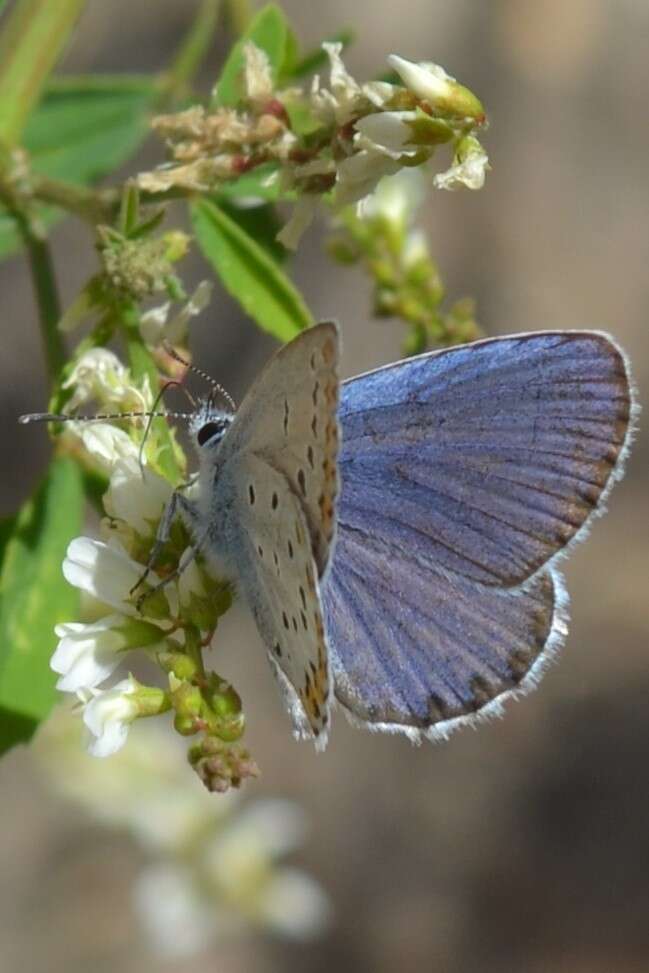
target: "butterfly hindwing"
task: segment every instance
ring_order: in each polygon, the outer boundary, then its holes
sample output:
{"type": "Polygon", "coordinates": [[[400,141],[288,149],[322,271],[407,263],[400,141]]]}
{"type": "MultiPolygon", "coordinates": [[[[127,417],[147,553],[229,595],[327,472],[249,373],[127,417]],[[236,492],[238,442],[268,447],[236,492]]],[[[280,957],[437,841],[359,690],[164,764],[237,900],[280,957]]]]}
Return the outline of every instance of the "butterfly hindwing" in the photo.
{"type": "Polygon", "coordinates": [[[232,458],[220,473],[217,499],[224,514],[221,526],[226,549],[235,561],[238,577],[283,690],[298,736],[313,736],[321,746],[326,742],[329,721],[330,689],[328,649],[322,616],[319,584],[309,531],[301,502],[292,490],[286,477],[250,452],[232,458]]]}
{"type": "Polygon", "coordinates": [[[336,552],[324,593],[325,613],[336,696],[349,713],[372,728],[406,732],[414,738],[441,736],[481,711],[489,711],[510,693],[531,687],[553,649],[561,643],[566,631],[560,580],[554,573],[540,573],[526,591],[499,590],[440,573],[414,558],[405,547],[398,548],[341,526],[338,535],[336,552]]]}
{"type": "Polygon", "coordinates": [[[340,460],[341,489],[339,524],[382,538],[397,547],[406,546],[417,559],[486,585],[509,587],[520,585],[574,539],[603,500],[608,487],[617,474],[628,440],[632,398],[624,356],[607,336],[590,332],[547,332],[484,341],[411,359],[350,380],[342,386],[340,414],[343,442],[340,460]]]}

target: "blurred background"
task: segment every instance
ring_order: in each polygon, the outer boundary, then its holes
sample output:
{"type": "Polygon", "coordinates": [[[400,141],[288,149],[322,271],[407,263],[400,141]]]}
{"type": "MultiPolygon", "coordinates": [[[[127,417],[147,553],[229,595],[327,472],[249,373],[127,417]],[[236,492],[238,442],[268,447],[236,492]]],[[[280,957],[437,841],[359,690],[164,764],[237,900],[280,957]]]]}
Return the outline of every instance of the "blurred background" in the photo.
{"type": "MultiPolygon", "coordinates": [[[[323,935],[303,944],[263,930],[210,944],[193,956],[166,959],[165,970],[176,971],[343,973],[490,973],[523,969],[527,973],[645,973],[649,966],[649,672],[647,596],[649,537],[649,440],[641,429],[624,480],[611,495],[610,511],[566,565],[572,620],[567,646],[534,695],[508,707],[505,720],[456,734],[447,744],[414,748],[405,740],[350,729],[339,712],[328,750],[322,756],[294,742],[252,622],[238,605],[219,627],[219,669],[244,695],[249,741],[264,776],[247,786],[246,799],[280,797],[297,802],[310,820],[310,836],[291,860],[309,873],[327,894],[332,912],[323,935]]],[[[435,193],[422,215],[451,297],[473,295],[486,334],[561,327],[610,330],[630,354],[641,400],[649,378],[648,322],[649,193],[647,188],[649,69],[649,4],[644,0],[409,0],[401,3],[281,0],[306,48],[346,25],[358,36],[345,58],[351,73],[362,80],[382,72],[386,53],[436,61],[471,87],[486,104],[492,126],[485,139],[493,168],[483,192],[435,193]]],[[[148,854],[122,827],[105,828],[51,784],[57,768],[21,747],[0,762],[0,971],[147,973],[159,968],[132,910],[130,888],[148,854]]],[[[18,257],[0,265],[3,349],[0,386],[3,456],[0,513],[9,513],[29,494],[47,463],[45,431],[17,427],[15,415],[44,408],[47,396],[34,306],[25,262],[18,257]]],[[[71,71],[154,71],[165,65],[195,9],[188,0],[135,4],[129,0],[91,0],[62,68],[71,71]]],[[[355,373],[398,357],[404,330],[397,324],[371,320],[369,285],[359,270],[334,266],[324,254],[319,228],[308,233],[292,271],[316,317],[336,316],[344,327],[344,374],[355,373]]],[[[240,397],[273,347],[221,292],[193,326],[194,359],[240,397]]],[[[71,299],[95,267],[89,230],[70,220],[54,230],[55,256],[65,302],[71,299]]],[[[125,172],[135,172],[159,160],[159,147],[152,141],[125,172]]],[[[226,50],[224,38],[202,80],[211,84],[226,50]]],[[[189,283],[208,275],[199,257],[183,274],[189,283]]],[[[188,769],[182,787],[201,787],[188,769]]]]}

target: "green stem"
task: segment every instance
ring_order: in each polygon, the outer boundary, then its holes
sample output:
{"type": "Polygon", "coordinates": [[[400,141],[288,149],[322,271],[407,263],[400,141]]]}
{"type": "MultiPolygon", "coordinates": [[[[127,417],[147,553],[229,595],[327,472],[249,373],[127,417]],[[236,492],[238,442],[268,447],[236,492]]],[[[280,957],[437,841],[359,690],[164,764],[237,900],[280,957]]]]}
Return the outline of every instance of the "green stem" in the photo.
{"type": "Polygon", "coordinates": [[[221,0],[203,0],[191,26],[180,44],[168,74],[163,79],[163,92],[167,101],[174,101],[182,97],[187,91],[207,54],[217,26],[221,7],[221,0]]]}
{"type": "Polygon", "coordinates": [[[12,214],[16,221],[27,251],[33,285],[38,308],[41,333],[48,373],[52,383],[56,381],[67,359],[64,342],[57,326],[61,315],[61,308],[51,252],[45,232],[25,210],[14,209],[12,214]]]}
{"type": "Polygon", "coordinates": [[[187,626],[185,629],[185,652],[194,663],[200,678],[205,679],[205,670],[199,634],[193,626],[187,626]]]}
{"type": "Polygon", "coordinates": [[[30,188],[32,196],[42,202],[57,206],[81,218],[94,225],[112,222],[119,205],[120,193],[119,189],[93,189],[80,185],[32,173],[32,183],[30,188]]]}
{"type": "Polygon", "coordinates": [[[250,0],[228,0],[227,5],[227,10],[228,16],[232,30],[237,36],[241,36],[245,31],[251,19],[252,15],[250,0]]]}
{"type": "MultiPolygon", "coordinates": [[[[66,211],[75,215],[94,226],[99,224],[112,225],[119,211],[123,194],[123,186],[98,189],[93,189],[57,179],[34,175],[31,187],[32,197],[44,203],[58,206],[66,211]]],[[[141,191],[140,198],[142,203],[148,205],[162,204],[173,199],[187,199],[194,195],[194,191],[181,187],[174,187],[166,191],[154,193],[141,191]]]]}

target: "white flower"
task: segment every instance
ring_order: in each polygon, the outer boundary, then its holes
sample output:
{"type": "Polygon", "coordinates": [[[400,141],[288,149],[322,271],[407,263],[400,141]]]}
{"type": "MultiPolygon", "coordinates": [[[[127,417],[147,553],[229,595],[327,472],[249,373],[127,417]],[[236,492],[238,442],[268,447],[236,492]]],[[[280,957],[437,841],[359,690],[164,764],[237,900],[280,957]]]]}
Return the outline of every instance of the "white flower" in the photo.
{"type": "Polygon", "coordinates": [[[68,430],[81,439],[84,447],[102,471],[109,473],[117,462],[121,460],[131,459],[137,462],[138,448],[128,434],[123,430],[107,422],[72,422],[68,423],[68,430]]]}
{"type": "MultiPolygon", "coordinates": [[[[63,564],[63,575],[69,583],[94,597],[99,601],[129,615],[137,615],[135,606],[128,601],[130,591],[143,574],[143,567],[121,550],[97,540],[79,536],[70,543],[63,564]]],[[[149,577],[154,583],[157,577],[150,571],[149,577]]],[[[146,611],[146,600],[143,607],[146,611]]]]}
{"type": "Polygon", "coordinates": [[[73,692],[83,688],[89,689],[98,685],[111,675],[118,666],[120,659],[120,652],[128,642],[116,627],[123,619],[123,615],[110,615],[92,624],[74,623],[67,623],[56,625],[55,632],[60,641],[50,661],[51,668],[62,676],[57,682],[57,690],[73,692]]]}
{"type": "Polygon", "coordinates": [[[92,348],[80,357],[71,373],[63,384],[63,389],[74,388],[73,394],[66,404],[67,412],[74,411],[79,405],[90,400],[96,400],[103,406],[110,407],[116,410],[122,406],[127,406],[130,411],[146,411],[152,400],[148,383],[140,390],[133,384],[129,371],[114,353],[104,348],[92,348]]]}
{"type": "Polygon", "coordinates": [[[395,93],[395,86],[385,82],[371,82],[361,85],[349,74],[341,58],[342,44],[325,42],[322,46],[328,56],[330,64],[330,81],[331,91],[320,87],[319,77],[315,76],[312,82],[310,97],[312,112],[323,124],[335,124],[342,127],[355,116],[366,112],[372,106],[379,108],[383,107],[395,93]]]}
{"type": "Polygon", "coordinates": [[[412,141],[413,133],[409,123],[415,121],[416,113],[412,111],[387,111],[367,115],[356,122],[355,127],[357,134],[353,143],[360,148],[369,148],[388,155],[395,160],[405,156],[411,156],[416,154],[418,150],[416,146],[408,147],[408,143],[412,141]]]}
{"type": "Polygon", "coordinates": [[[246,100],[261,109],[273,97],[274,88],[270,62],[267,53],[250,41],[245,43],[243,48],[244,60],[243,85],[246,100]]]}
{"type": "Polygon", "coordinates": [[[124,521],[140,535],[147,536],[152,534],[174,490],[169,482],[150,469],[140,467],[137,458],[131,455],[116,461],[111,475],[109,487],[103,499],[104,507],[110,517],[124,521]]]}
{"type": "Polygon", "coordinates": [[[164,633],[152,624],[118,614],[112,614],[92,623],[65,623],[55,626],[55,632],[60,640],[50,662],[51,668],[62,676],[57,683],[57,689],[68,692],[93,689],[110,676],[120,663],[123,653],[127,650],[157,646],[163,647],[164,633]]]}
{"type": "Polygon", "coordinates": [[[335,193],[335,202],[337,206],[347,205],[362,199],[373,191],[381,178],[387,175],[391,175],[398,171],[400,167],[399,162],[380,152],[363,149],[344,160],[339,164],[335,193]]]}
{"type": "Polygon", "coordinates": [[[106,757],[118,751],[126,741],[130,725],[139,714],[139,709],[136,699],[133,698],[140,686],[133,677],[131,676],[105,691],[93,690],[92,695],[85,703],[83,715],[84,723],[91,735],[87,745],[88,752],[94,757],[106,757]]]}
{"type": "Polygon", "coordinates": [[[425,199],[425,181],[421,168],[404,168],[394,175],[381,179],[374,193],[359,203],[359,216],[363,219],[383,218],[397,227],[407,226],[425,199]]]}
{"type": "Polygon", "coordinates": [[[337,125],[341,126],[351,119],[358,109],[359,104],[363,99],[361,86],[356,81],[347,71],[340,56],[343,45],[339,43],[325,43],[321,44],[330,61],[330,79],[331,91],[324,89],[320,90],[318,76],[314,78],[311,93],[311,102],[317,116],[326,122],[334,121],[337,125]]]}
{"type": "Polygon", "coordinates": [[[136,881],[133,894],[136,909],[151,944],[157,953],[166,958],[179,959],[191,956],[205,949],[212,943],[218,932],[218,906],[209,898],[201,894],[194,880],[194,874],[191,868],[181,864],[160,862],[150,865],[141,872],[136,881]]]}
{"type": "Polygon", "coordinates": [[[152,347],[166,340],[174,345],[183,343],[187,337],[189,320],[202,312],[209,303],[212,291],[212,283],[206,280],[200,282],[190,298],[172,318],[168,320],[170,302],[151,309],[143,314],[140,321],[140,331],[146,343],[152,347]]]}
{"type": "Polygon", "coordinates": [[[453,165],[446,171],[435,176],[433,181],[436,189],[453,190],[464,187],[474,190],[480,190],[484,184],[487,170],[489,169],[488,157],[478,140],[467,136],[459,145],[453,165]]]}
{"type": "Polygon", "coordinates": [[[283,867],[275,872],[266,884],[263,895],[258,903],[259,917],[263,923],[282,935],[298,940],[306,940],[320,935],[330,922],[332,910],[329,899],[319,884],[303,871],[292,867],[283,867]]]}

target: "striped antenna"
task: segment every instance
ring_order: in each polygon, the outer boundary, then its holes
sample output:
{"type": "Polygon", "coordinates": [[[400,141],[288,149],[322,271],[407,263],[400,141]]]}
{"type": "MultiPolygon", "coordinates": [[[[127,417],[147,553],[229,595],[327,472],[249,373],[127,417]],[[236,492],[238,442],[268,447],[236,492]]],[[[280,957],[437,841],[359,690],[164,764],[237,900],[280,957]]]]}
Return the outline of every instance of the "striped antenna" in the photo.
{"type": "Polygon", "coordinates": [[[206,372],[184,358],[177,352],[175,348],[166,341],[164,341],[163,346],[166,352],[174,359],[202,378],[217,392],[224,398],[233,412],[236,412],[236,403],[230,394],[213,378],[206,372]]]}
{"type": "Polygon", "coordinates": [[[101,413],[86,415],[80,415],[45,413],[36,413],[21,415],[18,419],[19,424],[27,424],[37,422],[97,421],[145,418],[168,418],[189,420],[193,418],[194,413],[188,413],[152,411],[153,412],[130,412],[105,414],[101,413]]]}

